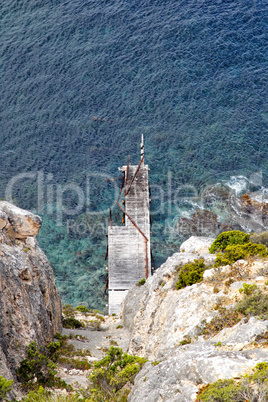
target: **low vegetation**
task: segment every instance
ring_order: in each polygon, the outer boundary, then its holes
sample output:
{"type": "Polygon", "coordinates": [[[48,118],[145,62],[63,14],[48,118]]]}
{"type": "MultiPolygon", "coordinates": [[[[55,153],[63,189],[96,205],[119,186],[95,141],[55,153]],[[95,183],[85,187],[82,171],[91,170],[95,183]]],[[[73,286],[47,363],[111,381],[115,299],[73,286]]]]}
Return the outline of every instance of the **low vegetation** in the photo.
{"type": "Polygon", "coordinates": [[[87,361],[86,357],[91,355],[90,351],[88,350],[75,349],[73,345],[68,343],[68,337],[64,336],[57,332],[56,336],[57,342],[53,342],[46,347],[50,352],[51,359],[56,362],[62,364],[69,369],[74,369],[72,368],[83,370],[87,370],[91,368],[91,364],[87,361]],[[56,344],[56,347],[53,346],[53,350],[51,351],[53,344],[56,344]]]}
{"type": "Polygon", "coordinates": [[[92,365],[87,361],[86,356],[90,356],[90,350],[75,350],[74,346],[67,343],[68,337],[58,333],[56,336],[57,341],[51,343],[41,350],[36,344],[35,342],[31,342],[27,348],[26,357],[20,364],[16,374],[24,389],[37,389],[39,385],[50,387],[56,386],[62,388],[71,389],[58,377],[56,377],[57,371],[57,364],[64,364],[65,368],[72,369],[88,370],[92,365]]]}
{"type": "Polygon", "coordinates": [[[102,314],[99,310],[88,309],[86,306],[80,305],[75,308],[68,304],[63,307],[63,315],[64,313],[63,322],[63,327],[70,329],[77,329],[85,327],[87,325],[93,330],[99,331],[104,329],[101,328],[101,323],[105,321],[105,319],[102,314]],[[91,320],[83,320],[83,317],[81,320],[76,318],[77,317],[76,313],[81,313],[87,317],[92,318],[91,320]]]}
{"type": "Polygon", "coordinates": [[[183,345],[190,344],[192,341],[191,337],[188,335],[186,336],[185,336],[183,340],[178,343],[181,345],[183,345]]]}
{"type": "Polygon", "coordinates": [[[62,323],[64,328],[71,329],[77,329],[85,327],[85,325],[80,321],[73,317],[69,317],[67,318],[63,318],[63,319],[62,323]]]}
{"type": "Polygon", "coordinates": [[[74,318],[75,314],[75,309],[70,305],[72,304],[67,304],[63,306],[63,313],[65,318],[74,318]]]}
{"type": "Polygon", "coordinates": [[[89,402],[89,400],[85,398],[82,398],[80,394],[79,393],[69,394],[65,396],[61,395],[53,396],[51,392],[51,391],[44,389],[41,385],[37,391],[30,391],[26,397],[21,400],[24,402],[79,402],[89,402]]]}
{"type": "Polygon", "coordinates": [[[138,287],[139,285],[139,287],[144,285],[146,281],[146,279],[144,278],[140,280],[137,284],[138,287]]]}
{"type": "Polygon", "coordinates": [[[268,293],[263,291],[254,285],[243,284],[243,288],[239,290],[244,293],[244,295],[241,301],[239,301],[236,307],[236,310],[246,316],[257,316],[263,319],[268,319],[268,293]]]}
{"type": "Polygon", "coordinates": [[[87,307],[83,305],[80,305],[76,307],[75,310],[83,313],[89,313],[90,311],[87,307]]]}
{"type": "Polygon", "coordinates": [[[185,264],[181,267],[178,267],[179,273],[178,280],[176,284],[176,289],[178,290],[184,288],[193,284],[201,282],[203,279],[203,275],[204,271],[208,268],[204,263],[204,259],[197,259],[193,261],[195,262],[185,264]]]}
{"type": "Polygon", "coordinates": [[[219,307],[218,310],[219,314],[210,321],[211,322],[206,323],[202,331],[201,330],[201,334],[208,336],[212,336],[216,334],[222,330],[222,329],[227,327],[231,327],[238,323],[243,317],[243,315],[234,309],[227,309],[223,307],[219,307]]]}
{"type": "Polygon", "coordinates": [[[253,243],[266,245],[264,246],[268,247],[268,231],[265,232],[259,233],[260,234],[255,233],[251,235],[250,236],[250,241],[253,243]]]}
{"type": "Polygon", "coordinates": [[[251,375],[244,375],[239,382],[232,379],[219,380],[202,388],[197,397],[197,401],[210,402],[236,402],[255,401],[264,402],[268,400],[268,362],[256,364],[251,375]]]}
{"type": "Polygon", "coordinates": [[[90,380],[94,386],[90,390],[90,401],[126,401],[130,388],[126,386],[129,383],[133,383],[135,377],[146,361],[146,359],[135,356],[129,355],[125,353],[123,355],[122,349],[112,346],[111,346],[109,351],[103,359],[95,363],[93,371],[90,380]]]}
{"type": "Polygon", "coordinates": [[[231,265],[238,260],[243,259],[250,257],[256,256],[261,257],[268,257],[268,252],[266,246],[259,244],[254,244],[250,242],[244,244],[228,245],[223,252],[219,252],[217,255],[214,266],[216,267],[228,265],[231,265]]]}
{"type": "Polygon", "coordinates": [[[214,253],[225,250],[227,246],[231,246],[239,244],[245,244],[249,242],[250,235],[247,234],[241,231],[235,230],[233,231],[229,231],[219,234],[212,244],[209,250],[210,253],[214,253]]]}
{"type": "Polygon", "coordinates": [[[242,299],[238,302],[234,308],[226,308],[221,306],[217,306],[219,314],[215,317],[208,323],[206,323],[201,333],[205,335],[210,336],[214,335],[226,327],[231,327],[236,324],[244,317],[250,317],[255,316],[264,319],[268,319],[268,293],[264,291],[259,288],[254,284],[252,285],[244,283],[242,288],[239,290],[243,295],[242,299]]]}
{"type": "Polygon", "coordinates": [[[69,329],[77,329],[85,327],[84,323],[83,323],[75,318],[75,311],[80,311],[84,309],[86,309],[89,311],[85,306],[77,306],[75,310],[70,304],[67,304],[63,306],[63,312],[64,316],[62,320],[63,327],[69,329]]]}
{"type": "Polygon", "coordinates": [[[1,376],[0,377],[0,401],[4,401],[8,393],[11,389],[11,388],[13,381],[14,380],[8,380],[5,378],[1,376]]]}
{"type": "Polygon", "coordinates": [[[26,353],[27,356],[26,359],[22,360],[18,369],[16,373],[19,380],[22,384],[24,388],[29,389],[35,386],[35,384],[40,384],[48,386],[55,386],[57,382],[60,382],[59,378],[56,378],[56,367],[55,363],[51,360],[50,355],[50,350],[47,348],[46,350],[42,351],[39,349],[35,342],[31,342],[28,347],[26,353]]]}
{"type": "Polygon", "coordinates": [[[264,257],[268,256],[266,241],[266,236],[258,237],[258,235],[252,236],[240,231],[234,231],[224,232],[217,236],[215,240],[212,244],[209,250],[212,254],[218,252],[216,260],[214,266],[217,267],[227,265],[231,265],[239,259],[243,259],[254,256],[264,257]],[[259,240],[255,243],[253,242],[254,238],[255,239],[259,240]]]}

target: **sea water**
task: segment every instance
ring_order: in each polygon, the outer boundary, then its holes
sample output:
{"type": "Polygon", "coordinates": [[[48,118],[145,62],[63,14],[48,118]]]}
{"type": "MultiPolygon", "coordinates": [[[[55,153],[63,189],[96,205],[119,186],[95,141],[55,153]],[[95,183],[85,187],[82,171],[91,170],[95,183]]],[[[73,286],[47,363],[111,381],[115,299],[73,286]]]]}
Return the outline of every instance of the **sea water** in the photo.
{"type": "MultiPolygon", "coordinates": [[[[255,191],[267,187],[267,112],[266,108],[267,40],[267,3],[262,0],[218,1],[212,0],[127,0],[78,0],[36,0],[20,1],[2,0],[0,5],[1,21],[1,116],[0,139],[1,143],[0,198],[5,198],[9,182],[19,174],[24,175],[13,188],[12,199],[19,206],[30,209],[42,215],[44,222],[39,241],[50,259],[64,301],[74,303],[84,301],[95,307],[104,306],[103,290],[105,279],[105,263],[103,258],[106,248],[105,228],[108,212],[99,215],[97,221],[85,213],[105,211],[114,203],[114,182],[120,187],[118,167],[126,163],[129,154],[131,163],[137,164],[139,160],[139,144],[141,132],[145,137],[145,161],[149,164],[152,193],[153,249],[156,267],[170,254],[178,249],[181,240],[174,229],[180,216],[191,216],[195,209],[202,207],[202,195],[207,186],[228,182],[234,193],[239,194],[248,188],[246,184],[258,177],[255,191]],[[58,220],[57,189],[71,182],[90,198],[78,214],[63,216],[63,223],[58,220]],[[41,171],[43,175],[46,189],[43,210],[39,209],[36,177],[41,171]],[[87,232],[68,230],[67,220],[73,218],[78,229],[84,221],[88,226],[87,232]],[[90,179],[90,195],[85,192],[90,179]]],[[[77,194],[65,193],[64,205],[73,211],[77,203],[77,194]]],[[[213,204],[221,219],[227,218],[220,206],[213,204]]],[[[121,221],[120,213],[113,208],[114,220],[121,221]]]]}

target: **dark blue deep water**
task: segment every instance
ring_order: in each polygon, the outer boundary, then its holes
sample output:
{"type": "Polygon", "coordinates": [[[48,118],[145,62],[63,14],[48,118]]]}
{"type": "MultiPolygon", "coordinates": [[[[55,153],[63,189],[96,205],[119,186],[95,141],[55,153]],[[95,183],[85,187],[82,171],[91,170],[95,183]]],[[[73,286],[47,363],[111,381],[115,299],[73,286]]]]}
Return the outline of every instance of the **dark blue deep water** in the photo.
{"type": "MultiPolygon", "coordinates": [[[[18,205],[41,213],[44,219],[40,242],[52,264],[64,302],[85,302],[94,307],[104,307],[103,282],[105,278],[105,263],[102,259],[106,249],[105,229],[107,214],[85,215],[86,211],[103,211],[114,201],[113,186],[119,176],[117,167],[125,164],[129,153],[134,164],[138,161],[140,133],[144,133],[146,142],[146,162],[150,165],[151,173],[153,218],[158,225],[153,233],[153,246],[155,243],[156,266],[175,250],[182,239],[171,237],[168,230],[181,214],[172,206],[160,210],[159,206],[166,202],[168,185],[174,192],[178,186],[191,185],[199,193],[206,185],[235,176],[251,177],[257,172],[261,172],[262,186],[267,186],[268,150],[267,121],[267,3],[263,0],[187,0],[114,1],[94,0],[2,0],[0,5],[1,21],[1,56],[0,197],[5,199],[8,182],[18,174],[27,173],[32,175],[20,180],[13,193],[13,200],[18,205]],[[73,183],[87,195],[88,173],[90,176],[90,199],[78,213],[63,217],[62,227],[56,221],[59,217],[56,193],[58,186],[73,183]],[[36,172],[42,172],[45,183],[43,206],[38,203],[36,172]],[[87,230],[67,229],[67,220],[71,217],[76,223],[87,222],[87,230]]],[[[77,204],[77,194],[66,195],[64,205],[74,209],[77,204]]]]}

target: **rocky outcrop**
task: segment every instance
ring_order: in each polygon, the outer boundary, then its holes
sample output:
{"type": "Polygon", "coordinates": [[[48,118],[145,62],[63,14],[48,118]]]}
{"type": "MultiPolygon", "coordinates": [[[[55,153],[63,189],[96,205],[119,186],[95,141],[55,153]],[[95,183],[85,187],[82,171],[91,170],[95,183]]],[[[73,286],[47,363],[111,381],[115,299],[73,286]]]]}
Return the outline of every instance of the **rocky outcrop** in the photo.
{"type": "Polygon", "coordinates": [[[220,379],[239,378],[258,363],[267,361],[268,354],[267,350],[261,349],[250,350],[241,352],[218,350],[214,347],[215,343],[209,342],[197,342],[193,344],[178,348],[174,354],[170,355],[158,364],[152,364],[152,362],[148,362],[136,377],[134,386],[129,396],[128,401],[132,402],[149,401],[158,402],[158,401],[181,402],[188,402],[196,400],[196,395],[201,384],[206,384],[211,383],[220,379]]]}
{"type": "Polygon", "coordinates": [[[123,318],[124,326],[132,330],[129,352],[138,355],[153,359],[165,355],[166,351],[176,347],[181,340],[187,335],[191,336],[195,335],[197,325],[201,325],[202,320],[210,314],[210,320],[215,314],[212,307],[219,302],[219,296],[208,289],[206,285],[202,284],[197,284],[186,288],[179,292],[176,289],[177,274],[176,274],[178,266],[194,260],[200,258],[206,259],[207,263],[213,264],[215,256],[206,252],[212,243],[213,239],[191,237],[191,247],[188,241],[180,247],[183,249],[194,250],[194,252],[186,252],[176,253],[171,257],[147,280],[145,285],[140,288],[134,287],[129,291],[126,297],[122,314],[123,318]],[[131,320],[129,314],[131,309],[133,319],[131,320]]]}
{"type": "Polygon", "coordinates": [[[32,340],[41,346],[53,340],[53,335],[62,329],[61,320],[61,300],[56,286],[52,269],[46,257],[40,248],[34,236],[38,233],[41,223],[41,218],[5,202],[0,202],[0,209],[0,375],[16,381],[15,371],[21,361],[25,356],[26,347],[32,340]]]}
{"type": "Polygon", "coordinates": [[[237,224],[235,227],[231,225],[224,223],[218,222],[218,218],[216,214],[208,210],[202,209],[197,209],[194,213],[190,218],[182,217],[179,220],[176,226],[176,231],[183,235],[205,236],[209,236],[213,235],[217,236],[220,233],[224,231],[232,230],[236,227],[238,230],[237,224]]]}
{"type": "Polygon", "coordinates": [[[208,273],[204,281],[177,291],[175,286],[178,276],[177,267],[187,262],[199,258],[203,258],[207,265],[212,264],[216,256],[206,252],[214,239],[193,237],[181,245],[181,253],[177,253],[168,259],[142,287],[133,287],[129,292],[125,300],[122,312],[124,326],[131,332],[128,353],[146,357],[149,361],[137,376],[128,400],[134,402],[142,400],[155,401],[171,401],[182,402],[194,401],[200,386],[221,379],[234,377],[239,378],[259,362],[268,361],[268,348],[262,346],[258,347],[254,342],[256,338],[268,330],[268,321],[252,318],[248,321],[244,319],[232,328],[225,328],[213,337],[204,338],[201,334],[205,323],[210,321],[219,314],[217,306],[221,305],[228,309],[234,305],[235,301],[242,297],[239,291],[245,281],[250,284],[256,283],[264,289],[267,277],[259,273],[268,261],[259,260],[249,263],[241,260],[234,264],[233,270],[241,275],[241,281],[234,277],[226,287],[224,280],[229,280],[230,266],[219,269],[210,269],[204,272],[208,273]],[[214,287],[217,279],[218,286],[214,287]],[[246,279],[242,279],[244,273],[246,279]],[[219,342],[219,346],[214,346],[219,342]]]}
{"type": "Polygon", "coordinates": [[[0,201],[0,230],[1,228],[1,220],[4,225],[2,228],[6,227],[8,232],[10,236],[16,239],[24,239],[30,236],[36,236],[39,232],[42,222],[41,218],[39,216],[35,215],[28,211],[19,208],[9,203],[4,201],[0,201]],[[1,218],[1,213],[4,218],[1,218]]]}

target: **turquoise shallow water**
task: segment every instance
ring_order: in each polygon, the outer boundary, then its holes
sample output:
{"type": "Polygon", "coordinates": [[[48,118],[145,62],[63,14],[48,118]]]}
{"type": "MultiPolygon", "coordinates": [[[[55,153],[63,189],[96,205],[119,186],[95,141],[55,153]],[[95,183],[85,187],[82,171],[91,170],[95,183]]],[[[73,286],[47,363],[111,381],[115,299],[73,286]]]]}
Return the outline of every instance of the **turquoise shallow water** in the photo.
{"type": "MultiPolygon", "coordinates": [[[[53,265],[62,293],[67,301],[87,300],[94,288],[105,279],[103,256],[106,247],[103,232],[106,214],[99,218],[100,224],[81,236],[66,231],[66,216],[62,228],[56,226],[54,208],[56,196],[47,185],[63,185],[71,181],[86,191],[88,173],[97,175],[91,181],[90,205],[79,212],[75,219],[88,207],[90,211],[105,209],[113,200],[113,183],[104,178],[119,178],[117,167],[125,163],[129,153],[134,164],[138,159],[140,134],[144,132],[146,141],[146,160],[151,170],[153,220],[158,226],[153,234],[157,247],[157,265],[176,248],[181,240],[170,236],[170,231],[180,214],[194,210],[194,203],[180,203],[179,210],[168,204],[169,171],[172,177],[171,192],[186,184],[192,186],[199,195],[206,185],[236,175],[250,176],[262,170],[262,184],[267,187],[267,63],[267,3],[263,1],[160,1],[85,1],[39,0],[19,1],[3,0],[0,5],[1,21],[1,123],[0,132],[1,148],[0,197],[4,198],[7,185],[13,177],[19,173],[43,171],[46,183],[45,204],[50,204],[50,209],[44,208],[43,246],[53,265]],[[161,187],[164,199],[162,200],[157,186],[161,187]],[[54,176],[49,182],[48,174],[54,176]]],[[[13,198],[18,205],[38,211],[36,180],[28,178],[16,185],[13,198]]],[[[74,208],[77,202],[76,196],[66,195],[65,203],[74,208]]],[[[96,307],[104,303],[101,290],[97,298],[90,298],[96,307]]]]}

